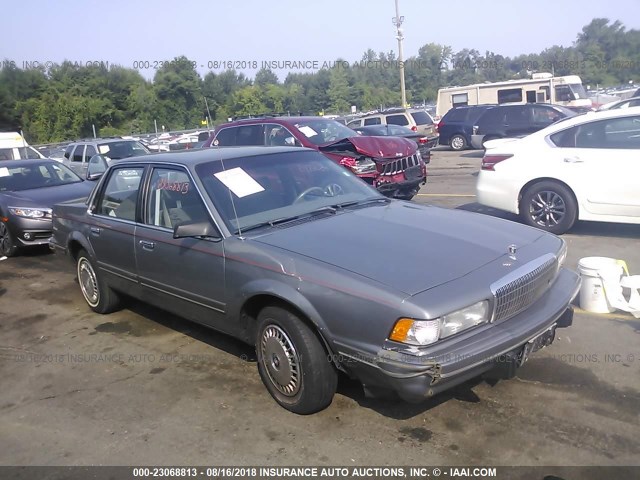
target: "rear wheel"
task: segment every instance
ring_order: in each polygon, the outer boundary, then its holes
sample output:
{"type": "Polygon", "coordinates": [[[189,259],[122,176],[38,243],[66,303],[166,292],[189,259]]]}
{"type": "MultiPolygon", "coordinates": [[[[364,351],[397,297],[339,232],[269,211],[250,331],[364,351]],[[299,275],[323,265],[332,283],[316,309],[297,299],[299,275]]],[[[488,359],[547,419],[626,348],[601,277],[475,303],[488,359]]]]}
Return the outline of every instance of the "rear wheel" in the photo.
{"type": "Polygon", "coordinates": [[[258,369],[262,380],[272,397],[284,408],[298,414],[310,414],[326,408],[331,402],[337,387],[337,374],[324,348],[312,329],[308,326],[296,315],[285,308],[271,306],[263,309],[258,316],[258,331],[256,346],[258,369]]]}
{"type": "Polygon", "coordinates": [[[524,192],[520,204],[520,214],[524,222],[530,225],[555,234],[562,234],[569,230],[574,224],[577,219],[578,212],[577,203],[573,194],[568,188],[561,184],[553,181],[542,181],[531,186],[524,192]]]}
{"type": "Polygon", "coordinates": [[[94,312],[104,314],[112,312],[118,308],[120,301],[118,294],[114,291],[100,278],[94,265],[88,254],[85,250],[81,250],[78,255],[77,260],[77,276],[81,291],[85,300],[89,306],[94,312]]]}
{"type": "Polygon", "coordinates": [[[15,243],[15,241],[8,227],[4,222],[0,221],[0,256],[11,257],[17,254],[18,248],[15,243]]]}
{"type": "Polygon", "coordinates": [[[459,151],[463,150],[467,147],[467,143],[466,139],[463,135],[455,134],[450,140],[450,145],[451,149],[455,151],[459,151]]]}

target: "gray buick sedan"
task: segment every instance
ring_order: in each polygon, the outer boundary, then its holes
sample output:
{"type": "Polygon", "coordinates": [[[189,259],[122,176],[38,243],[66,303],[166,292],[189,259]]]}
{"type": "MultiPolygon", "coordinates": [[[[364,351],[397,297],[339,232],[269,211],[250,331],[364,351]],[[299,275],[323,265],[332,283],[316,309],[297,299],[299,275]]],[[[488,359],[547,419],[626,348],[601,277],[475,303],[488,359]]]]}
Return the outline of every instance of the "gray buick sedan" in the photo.
{"type": "Polygon", "coordinates": [[[570,305],[581,285],[578,275],[562,267],[567,247],[562,239],[533,228],[488,216],[387,199],[348,171],[316,151],[295,147],[240,147],[158,154],[123,161],[108,168],[87,203],[54,206],[52,246],[73,258],[82,294],[91,309],[101,314],[115,310],[123,293],[256,345],[258,371],[271,396],[285,409],[305,415],[328,407],[335,393],[339,371],[361,380],[367,395],[395,391],[406,401],[417,402],[481,374],[509,379],[533,352],[553,342],[556,329],[571,326],[573,312],[570,305]]]}

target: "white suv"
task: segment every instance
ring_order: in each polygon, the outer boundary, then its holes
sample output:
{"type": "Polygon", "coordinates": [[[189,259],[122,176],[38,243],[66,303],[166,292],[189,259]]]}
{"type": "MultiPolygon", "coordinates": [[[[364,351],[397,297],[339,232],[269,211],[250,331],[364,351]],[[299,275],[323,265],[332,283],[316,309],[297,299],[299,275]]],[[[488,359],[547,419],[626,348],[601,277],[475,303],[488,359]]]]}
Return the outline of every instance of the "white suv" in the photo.
{"type": "Polygon", "coordinates": [[[587,113],[563,120],[521,139],[504,139],[488,141],[477,183],[477,201],[483,205],[519,214],[525,223],[556,234],[567,232],[577,220],[586,220],[640,224],[640,107],[630,107],[626,109],[587,113]]]}
{"type": "Polygon", "coordinates": [[[355,128],[372,125],[398,125],[407,127],[416,132],[428,138],[428,142],[427,146],[431,148],[436,146],[439,135],[436,131],[436,127],[433,119],[429,113],[423,109],[411,109],[393,108],[365,114],[356,119],[350,120],[347,124],[348,127],[355,128]]]}

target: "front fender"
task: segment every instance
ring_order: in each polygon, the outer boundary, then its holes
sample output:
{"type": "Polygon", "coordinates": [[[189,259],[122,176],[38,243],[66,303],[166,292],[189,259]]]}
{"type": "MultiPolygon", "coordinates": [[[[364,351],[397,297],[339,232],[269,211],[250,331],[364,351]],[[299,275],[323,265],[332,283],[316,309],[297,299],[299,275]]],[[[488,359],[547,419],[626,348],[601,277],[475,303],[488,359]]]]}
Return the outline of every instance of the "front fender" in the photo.
{"type": "MultiPolygon", "coordinates": [[[[298,279],[295,279],[296,285],[288,283],[279,279],[265,279],[263,278],[250,281],[237,291],[237,293],[230,300],[228,304],[228,315],[232,318],[240,318],[243,322],[248,320],[242,317],[242,313],[251,302],[260,296],[268,296],[294,307],[308,319],[311,321],[329,348],[331,348],[326,339],[329,333],[325,322],[314,306],[309,301],[309,300],[298,291],[297,287],[298,279]]],[[[247,338],[253,340],[255,337],[254,326],[250,324],[244,325],[247,334],[247,338]]]]}

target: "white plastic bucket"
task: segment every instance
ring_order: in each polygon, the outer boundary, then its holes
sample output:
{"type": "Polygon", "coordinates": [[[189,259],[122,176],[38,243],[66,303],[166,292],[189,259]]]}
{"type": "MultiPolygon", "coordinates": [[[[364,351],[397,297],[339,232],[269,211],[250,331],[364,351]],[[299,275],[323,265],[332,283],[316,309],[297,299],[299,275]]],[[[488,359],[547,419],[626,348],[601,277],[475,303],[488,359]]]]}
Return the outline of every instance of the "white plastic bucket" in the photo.
{"type": "Polygon", "coordinates": [[[578,270],[582,279],[582,284],[580,292],[580,307],[584,310],[596,313],[610,313],[616,310],[611,305],[606,292],[605,285],[609,288],[620,289],[620,280],[623,274],[623,266],[615,259],[604,257],[586,257],[581,259],[578,264],[578,270]]]}

